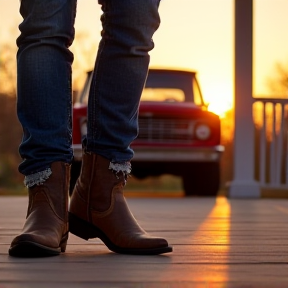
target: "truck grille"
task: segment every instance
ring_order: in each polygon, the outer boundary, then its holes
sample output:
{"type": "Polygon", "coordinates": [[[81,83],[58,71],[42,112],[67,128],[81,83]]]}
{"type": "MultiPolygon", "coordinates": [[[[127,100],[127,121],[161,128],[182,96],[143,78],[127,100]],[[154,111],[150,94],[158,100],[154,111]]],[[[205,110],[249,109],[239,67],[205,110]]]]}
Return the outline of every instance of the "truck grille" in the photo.
{"type": "Polygon", "coordinates": [[[150,142],[156,143],[154,142],[171,143],[185,143],[185,144],[193,142],[194,130],[195,122],[189,119],[152,118],[146,117],[148,118],[139,117],[139,134],[137,139],[146,142],[150,142]]]}

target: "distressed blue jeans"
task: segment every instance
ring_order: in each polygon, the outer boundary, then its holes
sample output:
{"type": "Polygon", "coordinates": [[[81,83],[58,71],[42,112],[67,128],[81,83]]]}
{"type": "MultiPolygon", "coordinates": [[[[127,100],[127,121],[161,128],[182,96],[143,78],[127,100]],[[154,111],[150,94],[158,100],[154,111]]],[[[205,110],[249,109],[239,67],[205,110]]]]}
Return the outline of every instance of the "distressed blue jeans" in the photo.
{"type": "MultiPolygon", "coordinates": [[[[57,161],[71,163],[73,158],[72,141],[71,65],[73,61],[73,55],[69,49],[74,39],[74,24],[76,12],[77,0],[21,0],[20,12],[24,20],[19,26],[21,33],[17,41],[18,48],[17,59],[17,87],[18,91],[17,106],[18,117],[23,128],[23,137],[19,150],[21,156],[23,160],[19,167],[19,171],[26,176],[26,184],[30,186],[41,183],[49,176],[51,163],[57,161]]],[[[138,109],[141,93],[146,79],[149,62],[149,52],[154,46],[152,38],[160,23],[158,9],[160,0],[99,0],[103,13],[101,17],[102,25],[102,36],[97,55],[88,103],[88,130],[85,142],[85,149],[89,152],[96,153],[108,159],[113,163],[125,163],[130,161],[133,156],[133,152],[129,145],[137,137],[138,127],[138,109]]]]}

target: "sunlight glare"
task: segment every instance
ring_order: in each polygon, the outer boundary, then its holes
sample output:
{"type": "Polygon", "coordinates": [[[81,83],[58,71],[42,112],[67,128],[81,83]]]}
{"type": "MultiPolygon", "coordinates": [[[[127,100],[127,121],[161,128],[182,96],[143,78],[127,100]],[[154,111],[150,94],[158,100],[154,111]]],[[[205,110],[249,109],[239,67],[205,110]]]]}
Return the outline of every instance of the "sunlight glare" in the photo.
{"type": "Polygon", "coordinates": [[[230,110],[232,107],[232,105],[227,101],[213,101],[209,102],[208,110],[216,114],[221,118],[224,118],[226,114],[226,112],[230,110]]]}
{"type": "MultiPolygon", "coordinates": [[[[208,254],[210,253],[217,254],[217,263],[226,264],[229,258],[230,244],[230,230],[231,226],[230,222],[231,218],[231,209],[229,201],[224,197],[216,197],[215,205],[203,223],[199,226],[197,230],[192,237],[198,237],[203,240],[202,244],[206,244],[204,246],[207,251],[202,252],[208,254]]],[[[219,282],[228,280],[228,271],[222,271],[224,272],[219,271],[219,273],[215,274],[213,279],[207,279],[208,281],[219,282]]]]}

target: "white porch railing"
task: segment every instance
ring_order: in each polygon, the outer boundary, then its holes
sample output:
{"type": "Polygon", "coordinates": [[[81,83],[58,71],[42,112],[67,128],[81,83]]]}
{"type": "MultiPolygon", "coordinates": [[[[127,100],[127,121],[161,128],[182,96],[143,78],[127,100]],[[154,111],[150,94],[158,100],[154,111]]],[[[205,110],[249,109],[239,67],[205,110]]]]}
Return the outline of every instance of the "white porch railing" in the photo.
{"type": "Polygon", "coordinates": [[[288,189],[288,130],[288,99],[270,98],[254,98],[253,116],[256,129],[256,139],[255,143],[256,161],[255,165],[256,173],[256,177],[260,184],[261,188],[265,188],[288,189]]]}

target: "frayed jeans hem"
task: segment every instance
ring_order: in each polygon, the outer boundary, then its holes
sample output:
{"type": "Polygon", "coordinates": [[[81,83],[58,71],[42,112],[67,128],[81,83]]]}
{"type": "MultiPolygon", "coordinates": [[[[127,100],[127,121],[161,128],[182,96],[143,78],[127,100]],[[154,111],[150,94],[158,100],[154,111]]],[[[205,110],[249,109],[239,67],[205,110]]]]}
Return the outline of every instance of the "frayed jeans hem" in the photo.
{"type": "Polygon", "coordinates": [[[24,185],[28,188],[30,188],[36,185],[41,185],[51,176],[52,172],[51,168],[46,168],[45,170],[38,172],[25,176],[24,181],[24,185]]]}

